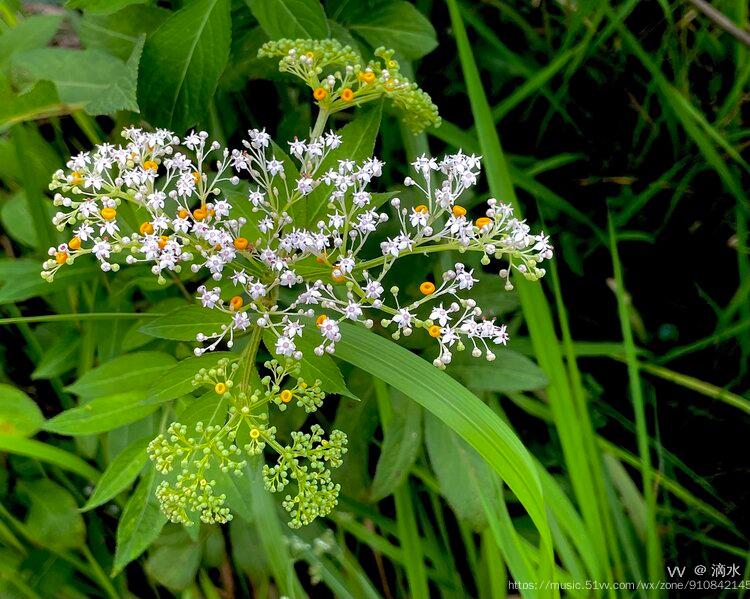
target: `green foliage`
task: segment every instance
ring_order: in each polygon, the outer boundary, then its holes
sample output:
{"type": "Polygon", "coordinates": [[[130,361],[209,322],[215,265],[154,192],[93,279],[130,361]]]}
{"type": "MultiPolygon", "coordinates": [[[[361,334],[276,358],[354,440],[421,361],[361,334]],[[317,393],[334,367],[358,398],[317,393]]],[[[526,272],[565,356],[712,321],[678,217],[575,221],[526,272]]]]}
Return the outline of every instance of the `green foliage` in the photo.
{"type": "Polygon", "coordinates": [[[246,0],[247,4],[263,30],[271,39],[292,38],[324,39],[329,37],[329,25],[323,8],[319,0],[246,0]]]}
{"type": "Polygon", "coordinates": [[[138,111],[138,104],[136,100],[136,83],[143,42],[142,38],[135,45],[129,58],[125,62],[99,50],[72,50],[56,48],[41,48],[14,53],[12,64],[19,77],[29,80],[32,84],[38,81],[50,81],[54,83],[59,97],[63,103],[74,106],[80,106],[92,115],[112,114],[120,110],[138,111]]]}
{"type": "Polygon", "coordinates": [[[143,50],[142,67],[138,79],[138,97],[144,117],[155,125],[182,131],[204,118],[229,55],[231,32],[228,0],[196,0],[170,16],[149,36],[143,50]]]}
{"type": "Polygon", "coordinates": [[[10,385],[0,383],[0,434],[26,437],[31,436],[44,425],[44,418],[37,404],[22,391],[10,385]]]}

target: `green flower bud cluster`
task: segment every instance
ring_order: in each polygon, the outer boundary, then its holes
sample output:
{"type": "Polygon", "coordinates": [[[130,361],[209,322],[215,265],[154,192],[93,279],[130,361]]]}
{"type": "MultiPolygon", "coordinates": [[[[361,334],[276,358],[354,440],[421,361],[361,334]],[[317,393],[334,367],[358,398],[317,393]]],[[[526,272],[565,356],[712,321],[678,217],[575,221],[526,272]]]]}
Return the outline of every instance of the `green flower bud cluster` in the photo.
{"type": "Polygon", "coordinates": [[[325,395],[321,388],[321,381],[317,380],[311,385],[299,376],[300,366],[299,362],[294,360],[288,360],[284,366],[280,365],[277,360],[270,360],[263,365],[272,373],[260,380],[266,388],[265,397],[277,405],[280,411],[285,411],[290,403],[294,401],[298,407],[304,408],[307,413],[313,413],[322,406],[325,395]],[[282,390],[285,378],[290,375],[296,378],[296,386],[282,390]]]}
{"type": "Polygon", "coordinates": [[[282,365],[274,359],[264,364],[268,372],[261,380],[262,388],[249,392],[239,390],[233,379],[239,368],[237,361],[222,358],[214,368],[200,370],[193,378],[194,386],[210,386],[220,400],[228,401],[229,407],[221,423],[207,425],[198,421],[193,428],[174,422],[148,445],[148,454],[158,472],[169,477],[158,486],[156,494],[165,515],[173,522],[192,525],[196,516],[205,523],[225,523],[233,517],[225,504],[226,497],[211,474],[212,469],[240,477],[246,464],[244,457],[261,455],[268,446],[280,455],[273,467],[265,466],[264,477],[267,490],[274,492],[283,490],[293,478],[298,482],[298,493],[296,497],[287,496],[283,504],[291,516],[290,526],[297,528],[312,521],[315,517],[328,514],[337,503],[339,488],[331,479],[331,469],[341,465],[347,439],[341,431],[333,431],[329,440],[323,438],[323,429],[317,425],[313,426],[310,434],[292,432],[292,445],[284,447],[276,438],[277,428],[268,424],[267,405],[273,402],[283,411],[294,398],[297,406],[309,413],[320,407],[325,396],[317,379],[311,386],[300,376],[300,364],[292,359],[282,365]],[[293,387],[283,388],[290,375],[297,381],[293,387]]]}
{"type": "Polygon", "coordinates": [[[166,434],[161,434],[149,443],[147,451],[157,470],[163,474],[170,474],[178,461],[181,469],[174,485],[167,481],[161,482],[156,492],[163,511],[170,521],[187,525],[193,524],[190,513],[198,513],[201,521],[208,523],[223,523],[231,519],[231,514],[224,504],[226,496],[215,492],[216,481],[208,478],[210,469],[215,466],[223,472],[239,476],[246,462],[237,458],[243,454],[234,443],[226,444],[235,435],[227,433],[226,426],[206,426],[198,421],[193,434],[188,435],[188,427],[179,423],[171,423],[166,434]]]}
{"type": "Polygon", "coordinates": [[[343,463],[342,458],[346,452],[347,436],[342,432],[335,429],[327,440],[323,438],[323,429],[317,425],[313,425],[309,434],[298,432],[292,432],[292,444],[281,449],[279,457],[274,466],[264,466],[263,473],[266,488],[273,492],[284,490],[293,478],[297,484],[297,495],[287,494],[281,505],[289,512],[291,519],[288,526],[298,528],[311,522],[317,517],[329,514],[337,504],[340,485],[332,481],[331,468],[337,468],[343,463]]]}
{"type": "Polygon", "coordinates": [[[314,98],[322,110],[332,113],[384,97],[388,99],[402,112],[404,121],[415,134],[432,125],[438,126],[440,122],[437,108],[427,93],[401,74],[399,64],[393,57],[394,51],[380,47],[375,52],[375,56],[381,60],[371,60],[366,63],[357,51],[335,40],[284,39],[265,43],[258,52],[259,57],[280,58],[278,70],[292,74],[301,79],[312,89],[314,98]]]}

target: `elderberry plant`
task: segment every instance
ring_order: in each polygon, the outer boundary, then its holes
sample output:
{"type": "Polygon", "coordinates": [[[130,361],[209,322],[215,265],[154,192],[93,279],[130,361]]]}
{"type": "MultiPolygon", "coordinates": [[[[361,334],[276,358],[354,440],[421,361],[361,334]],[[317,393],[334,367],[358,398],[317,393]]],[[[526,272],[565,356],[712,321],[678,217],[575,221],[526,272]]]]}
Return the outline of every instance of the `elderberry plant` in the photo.
{"type": "Polygon", "coordinates": [[[295,480],[296,494],[286,494],[283,504],[296,528],[332,511],[340,489],[330,476],[346,451],[346,435],[336,430],[325,440],[321,426],[313,425],[309,433],[293,432],[289,445],[280,443],[267,415],[271,403],[283,411],[291,402],[311,413],[322,405],[320,382],[300,379],[297,363],[303,357],[299,340],[306,329],[316,330],[314,354],[334,353],[343,320],[372,328],[377,322],[397,340],[421,330],[438,344],[434,365],[444,369],[456,352],[469,348],[473,356],[494,360],[493,347],[508,342],[506,326],[486,317],[470,294],[477,280],[472,269],[459,261],[435,279],[415,283],[413,291],[387,285],[388,272],[401,257],[450,251],[479,253],[485,267],[494,259],[507,263],[497,271],[510,290],[512,271],[532,281],[546,274],[540,264],[553,256],[549,238],[516,218],[510,206],[490,197],[482,216],[471,218],[461,199],[480,177],[481,157],[460,152],[437,159],[424,155],[412,162],[414,174],[403,181],[420,199],[411,203],[373,190],[384,163],[374,156],[360,161],[346,155],[341,134],[324,129],[330,114],[386,96],[402,111],[406,122],[416,131],[440,120],[429,97],[401,75],[391,51],[377,50],[378,59],[364,64],[359,54],[335,41],[283,40],[265,44],[259,55],[280,58],[279,69],[305,80],[319,108],[319,116],[308,138],[288,141],[288,155],[264,129],[251,129],[239,149],[223,148],[204,131],[189,133],[183,140],[168,130],[124,129],[124,145],[102,144],[73,158],[53,176],[54,204],[61,208],[52,221],[60,231],[73,229],[69,242],[51,248],[41,276],[50,282],[60,269],[91,253],[104,271],[117,271],[122,264],[146,263],[162,285],[188,267],[201,305],[220,314],[225,321],[217,330],[205,330],[196,336],[198,356],[223,344],[232,349],[238,336],[249,334],[250,340],[242,357],[196,373],[195,385],[207,385],[229,406],[223,420],[188,427],[175,421],[149,445],[149,456],[166,477],[156,491],[163,510],[172,521],[190,524],[196,514],[203,522],[224,522],[232,517],[212,472],[241,475],[246,457],[272,450],[279,456],[262,470],[267,490],[284,492],[295,480]],[[260,388],[250,389],[249,378],[262,331],[272,334],[274,351],[283,362],[269,361],[260,388]],[[399,232],[390,236],[381,235],[378,228],[395,217],[399,232]],[[235,193],[247,180],[248,196],[238,201],[235,193]],[[235,373],[242,369],[242,383],[235,385],[235,373]]]}

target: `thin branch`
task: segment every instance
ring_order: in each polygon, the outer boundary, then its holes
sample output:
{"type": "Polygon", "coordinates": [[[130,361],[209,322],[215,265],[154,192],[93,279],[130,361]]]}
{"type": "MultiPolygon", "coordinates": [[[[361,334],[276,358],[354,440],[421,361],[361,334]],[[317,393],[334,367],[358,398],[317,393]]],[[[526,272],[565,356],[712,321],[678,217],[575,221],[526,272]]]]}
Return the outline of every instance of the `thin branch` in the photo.
{"type": "Polygon", "coordinates": [[[705,0],[687,0],[691,5],[706,16],[716,25],[734,37],[739,41],[750,48],[750,33],[739,27],[728,17],[705,0]]]}

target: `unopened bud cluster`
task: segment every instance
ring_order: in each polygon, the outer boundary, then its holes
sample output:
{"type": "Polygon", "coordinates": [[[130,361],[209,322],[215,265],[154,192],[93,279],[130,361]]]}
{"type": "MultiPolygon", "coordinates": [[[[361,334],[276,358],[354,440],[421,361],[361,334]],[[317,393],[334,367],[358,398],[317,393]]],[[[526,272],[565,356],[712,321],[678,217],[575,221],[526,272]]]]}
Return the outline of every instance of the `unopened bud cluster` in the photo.
{"type": "Polygon", "coordinates": [[[295,527],[311,522],[315,517],[327,514],[336,506],[339,488],[332,480],[331,469],[341,465],[347,439],[344,433],[334,430],[328,439],[323,439],[323,428],[314,424],[310,433],[292,432],[292,445],[282,446],[276,438],[276,428],[268,425],[267,406],[274,403],[283,411],[291,402],[311,413],[321,406],[325,395],[320,388],[320,380],[309,383],[298,376],[291,386],[288,379],[299,373],[299,364],[291,362],[281,366],[275,359],[264,364],[269,373],[261,379],[262,388],[248,394],[238,390],[233,378],[239,367],[238,363],[222,358],[215,368],[199,370],[193,381],[196,386],[207,386],[220,399],[227,399],[230,407],[217,424],[196,423],[192,427],[174,422],[148,445],[148,454],[158,472],[168,477],[157,486],[156,495],[165,514],[172,522],[193,525],[195,516],[204,523],[225,523],[233,518],[225,502],[226,498],[215,473],[242,477],[247,456],[261,455],[267,446],[279,454],[273,466],[265,466],[263,472],[266,488],[272,492],[284,490],[291,479],[297,482],[297,496],[287,495],[282,503],[292,517],[288,525],[295,527]],[[176,478],[170,476],[176,470],[176,478]]]}
{"type": "Polygon", "coordinates": [[[357,51],[335,40],[283,39],[265,43],[259,51],[259,57],[280,58],[278,70],[290,73],[301,79],[312,91],[313,97],[320,107],[330,114],[382,98],[389,100],[398,108],[406,124],[415,134],[430,126],[439,126],[440,120],[437,108],[428,94],[401,73],[398,61],[393,58],[394,51],[381,47],[375,50],[376,59],[365,62],[357,51]]]}

